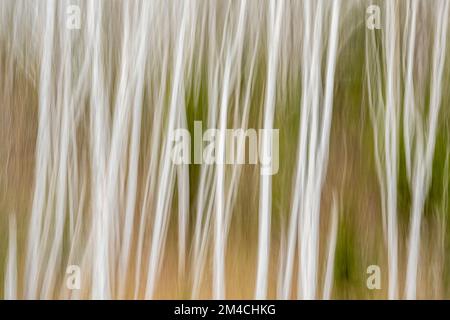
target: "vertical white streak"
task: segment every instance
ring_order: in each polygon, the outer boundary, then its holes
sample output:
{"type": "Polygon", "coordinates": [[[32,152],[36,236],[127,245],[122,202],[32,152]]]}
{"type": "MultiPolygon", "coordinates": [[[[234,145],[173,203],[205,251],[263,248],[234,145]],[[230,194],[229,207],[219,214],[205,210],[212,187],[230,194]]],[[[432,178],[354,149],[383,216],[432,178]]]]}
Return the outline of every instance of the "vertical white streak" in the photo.
{"type": "Polygon", "coordinates": [[[141,130],[141,124],[144,84],[144,71],[141,69],[145,69],[147,48],[146,31],[150,23],[150,4],[147,0],[143,4],[137,32],[139,36],[137,40],[134,56],[136,56],[134,63],[135,91],[131,103],[132,110],[131,137],[128,168],[128,181],[126,195],[125,219],[122,234],[122,244],[120,252],[119,269],[119,297],[124,297],[126,285],[129,262],[133,226],[135,213],[136,202],[139,156],[139,149],[141,130]]]}
{"type": "Polygon", "coordinates": [[[442,78],[445,60],[448,27],[449,5],[449,1],[439,1],[436,11],[437,15],[433,51],[432,70],[430,88],[430,101],[428,119],[428,124],[426,127],[426,132],[422,132],[420,123],[416,123],[416,132],[418,135],[416,142],[416,151],[413,164],[413,172],[411,178],[412,200],[410,231],[408,246],[408,255],[405,292],[406,299],[415,299],[417,286],[416,284],[418,264],[420,251],[420,237],[422,213],[426,197],[428,193],[431,178],[437,128],[437,122],[441,104],[442,86],[442,78]]]}
{"type": "MultiPolygon", "coordinates": [[[[318,175],[316,192],[317,214],[315,222],[315,230],[316,234],[314,239],[315,247],[315,256],[316,262],[318,261],[320,222],[319,216],[320,212],[320,197],[322,186],[326,173],[328,162],[329,140],[333,106],[334,86],[334,79],[337,56],[337,47],[339,32],[340,0],[334,0],[332,9],[332,20],[330,25],[327,62],[326,83],[324,105],[324,116],[322,126],[320,143],[318,153],[318,175]]],[[[330,237],[327,265],[324,294],[324,299],[329,299],[331,294],[332,280],[332,272],[334,265],[334,254],[336,242],[337,230],[337,206],[335,196],[333,197],[332,218],[332,231],[330,237]]],[[[314,270],[318,268],[316,263],[314,270]]]]}
{"type": "MultiPolygon", "coordinates": [[[[268,28],[268,58],[267,81],[265,97],[264,114],[263,125],[264,133],[262,137],[260,154],[268,154],[266,150],[270,150],[272,141],[267,133],[273,126],[276,100],[276,86],[281,26],[283,11],[284,1],[271,1],[269,5],[268,28]]],[[[270,229],[272,200],[271,202],[272,184],[271,175],[263,174],[260,177],[259,215],[258,230],[258,256],[255,295],[255,299],[265,299],[267,294],[270,246],[270,240],[271,234],[270,229]]]]}
{"type": "MultiPolygon", "coordinates": [[[[41,297],[46,298],[51,298],[55,279],[54,274],[57,269],[57,265],[61,258],[66,211],[67,176],[69,152],[71,138],[70,136],[73,118],[72,107],[70,99],[71,93],[71,75],[72,71],[71,66],[71,41],[69,37],[68,30],[64,28],[61,32],[62,52],[61,60],[64,61],[63,67],[60,72],[60,77],[62,85],[57,94],[63,97],[59,100],[56,106],[62,113],[60,122],[60,127],[56,132],[59,139],[57,139],[58,161],[56,192],[54,232],[53,238],[51,244],[50,254],[48,258],[48,263],[43,282],[43,286],[41,290],[41,297]]],[[[63,22],[64,19],[60,19],[59,23],[63,22]]]]}
{"type": "Polygon", "coordinates": [[[323,300],[328,300],[331,298],[331,294],[333,285],[333,280],[334,280],[333,276],[335,255],[336,243],[337,239],[338,223],[338,206],[335,194],[333,195],[332,210],[331,214],[332,216],[331,229],[328,241],[328,253],[327,258],[325,278],[323,296],[323,300]]]}
{"type": "Polygon", "coordinates": [[[55,10],[56,4],[54,0],[49,0],[46,7],[43,45],[39,85],[39,118],[38,133],[36,149],[35,182],[35,186],[31,216],[29,227],[26,261],[25,282],[26,286],[25,295],[26,299],[35,299],[37,293],[40,276],[41,247],[41,231],[45,205],[45,196],[47,188],[48,170],[50,151],[50,109],[52,92],[51,89],[52,67],[52,57],[54,37],[54,30],[55,10]]]}
{"type": "Polygon", "coordinates": [[[397,219],[397,193],[398,159],[398,105],[399,101],[398,96],[398,76],[399,72],[398,67],[397,23],[396,6],[395,2],[388,2],[386,10],[385,52],[386,66],[386,103],[384,135],[385,155],[385,172],[387,183],[387,203],[387,225],[389,281],[389,297],[393,300],[397,295],[398,242],[397,219]]]}
{"type": "Polygon", "coordinates": [[[14,214],[9,216],[9,223],[8,246],[8,252],[6,260],[6,267],[4,285],[4,296],[5,300],[12,300],[17,299],[17,280],[18,282],[17,273],[17,230],[16,219],[14,214]]]}
{"type": "Polygon", "coordinates": [[[109,131],[107,123],[107,97],[106,86],[102,67],[103,53],[101,44],[102,6],[102,2],[90,1],[87,16],[90,39],[92,59],[92,88],[90,105],[91,119],[90,127],[91,141],[91,169],[93,173],[92,194],[92,218],[93,248],[92,271],[93,275],[91,293],[92,299],[109,299],[111,296],[109,261],[111,221],[110,216],[105,201],[107,195],[106,176],[106,151],[108,147],[107,139],[107,135],[109,131]]]}
{"type": "Polygon", "coordinates": [[[151,298],[154,293],[157,276],[161,263],[160,258],[165,242],[169,209],[169,205],[172,194],[172,190],[174,175],[174,168],[170,158],[171,148],[170,136],[175,127],[176,118],[179,107],[182,102],[183,82],[185,43],[189,14],[189,6],[185,2],[182,6],[182,18],[179,30],[179,36],[177,40],[174,57],[175,61],[173,75],[172,90],[168,117],[167,132],[164,144],[162,157],[160,161],[162,165],[157,194],[156,207],[148,269],[145,294],[145,298],[151,298]]]}

